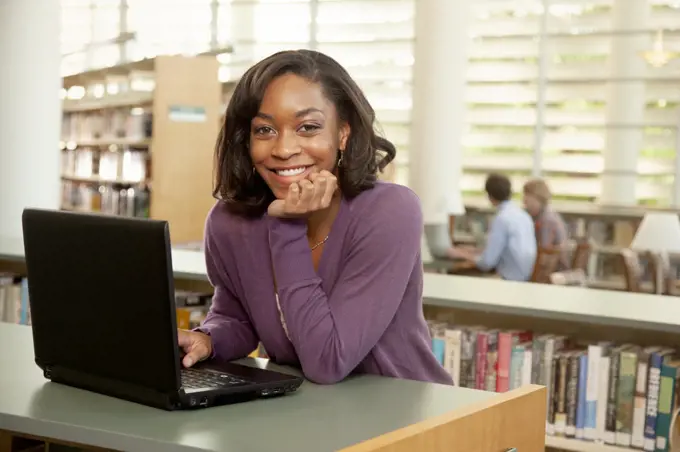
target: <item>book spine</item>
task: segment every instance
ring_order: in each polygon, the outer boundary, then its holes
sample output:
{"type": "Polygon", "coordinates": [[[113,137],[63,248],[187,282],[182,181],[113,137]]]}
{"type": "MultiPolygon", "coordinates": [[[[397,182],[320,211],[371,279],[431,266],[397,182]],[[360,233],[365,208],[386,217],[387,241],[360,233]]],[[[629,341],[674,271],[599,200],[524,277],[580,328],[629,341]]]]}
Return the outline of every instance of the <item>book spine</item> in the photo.
{"type": "Polygon", "coordinates": [[[564,353],[556,353],[554,359],[556,363],[555,392],[555,402],[556,402],[554,427],[555,431],[555,435],[564,436],[566,428],[567,414],[567,396],[568,355],[564,353]]]}
{"type": "Polygon", "coordinates": [[[486,369],[484,387],[485,390],[491,392],[496,392],[497,388],[498,358],[498,333],[493,330],[488,333],[486,361],[486,369]]]}
{"type": "Polygon", "coordinates": [[[608,355],[603,355],[600,360],[599,367],[599,374],[598,397],[597,403],[596,426],[595,439],[599,441],[604,441],[606,437],[606,423],[608,403],[609,374],[611,366],[611,357],[608,355]]]}
{"type": "Polygon", "coordinates": [[[656,445],[655,452],[668,452],[671,427],[671,421],[675,404],[675,394],[678,369],[677,367],[664,363],[661,368],[658,403],[658,409],[656,423],[656,445]]]}
{"type": "Polygon", "coordinates": [[[20,307],[20,316],[19,323],[26,325],[30,325],[30,309],[28,293],[28,278],[24,277],[21,281],[20,307]]]}
{"type": "Polygon", "coordinates": [[[461,331],[456,329],[447,329],[445,333],[445,354],[444,367],[452,377],[454,386],[460,386],[460,372],[461,350],[461,331]]]}
{"type": "Polygon", "coordinates": [[[635,393],[635,381],[637,369],[637,351],[624,351],[620,354],[619,365],[619,372],[617,393],[616,422],[616,444],[625,447],[630,447],[631,443],[633,416],[633,409],[635,393]]]}
{"type": "Polygon", "coordinates": [[[542,377],[542,367],[544,352],[544,348],[545,340],[544,336],[539,336],[533,341],[532,346],[532,354],[531,379],[531,384],[536,384],[545,385],[545,381],[542,377]]]}
{"type": "Polygon", "coordinates": [[[599,376],[600,362],[602,354],[602,347],[599,345],[590,345],[588,348],[587,357],[588,361],[587,370],[586,397],[585,398],[585,415],[584,438],[593,441],[596,437],[596,424],[597,412],[598,390],[600,385],[599,380],[599,376]]]}
{"type": "Polygon", "coordinates": [[[610,357],[609,384],[607,402],[606,424],[606,428],[604,441],[608,444],[616,444],[616,411],[618,388],[618,377],[620,357],[620,351],[616,350],[613,350],[610,357]]]}
{"type": "Polygon", "coordinates": [[[475,366],[476,370],[475,381],[475,388],[479,390],[485,390],[486,386],[486,366],[488,347],[488,333],[481,331],[477,333],[476,358],[475,366]]]}
{"type": "Polygon", "coordinates": [[[566,412],[567,410],[565,433],[566,437],[575,437],[576,431],[576,419],[578,396],[579,359],[577,354],[574,354],[567,357],[566,390],[566,412]]]}
{"type": "Polygon", "coordinates": [[[476,342],[475,340],[476,334],[468,330],[464,330],[461,335],[461,343],[460,386],[462,387],[474,389],[475,387],[475,372],[476,350],[476,342]]]}
{"type": "Polygon", "coordinates": [[[513,346],[511,355],[510,366],[510,384],[509,389],[511,390],[516,389],[522,386],[522,373],[524,365],[523,360],[524,362],[525,348],[523,345],[518,344],[513,346]]]}
{"type": "Polygon", "coordinates": [[[496,391],[500,393],[507,392],[510,388],[510,377],[511,357],[513,349],[513,335],[509,332],[500,332],[498,335],[498,367],[496,385],[496,391]]]}
{"type": "Polygon", "coordinates": [[[633,416],[633,426],[631,440],[631,445],[636,448],[642,449],[644,446],[644,433],[646,412],[647,394],[647,379],[650,355],[649,351],[642,351],[639,357],[638,361],[636,383],[633,416]]]}
{"type": "Polygon", "coordinates": [[[542,347],[543,355],[541,358],[541,364],[539,374],[539,384],[545,386],[547,390],[547,402],[548,412],[550,415],[550,420],[545,427],[548,434],[554,434],[555,410],[554,411],[555,405],[554,399],[555,391],[554,378],[557,367],[557,361],[554,360],[555,338],[551,336],[546,336],[542,347]]]}
{"type": "Polygon", "coordinates": [[[435,356],[437,360],[440,364],[444,365],[445,351],[445,341],[443,337],[439,335],[437,335],[436,331],[433,331],[432,336],[432,349],[435,356]]]}
{"type": "Polygon", "coordinates": [[[524,351],[524,357],[522,362],[523,364],[522,373],[522,377],[521,386],[531,385],[532,370],[533,364],[532,360],[533,358],[533,352],[530,347],[526,347],[524,351]]]}
{"type": "Polygon", "coordinates": [[[647,403],[645,423],[644,434],[644,442],[643,449],[648,452],[654,452],[656,441],[656,427],[658,408],[658,401],[660,385],[661,367],[663,363],[664,357],[660,352],[653,352],[650,357],[647,388],[647,403]]]}
{"type": "Polygon", "coordinates": [[[576,421],[576,438],[581,439],[585,439],[586,400],[588,372],[588,355],[584,352],[579,357],[579,368],[578,391],[578,397],[576,421]]]}

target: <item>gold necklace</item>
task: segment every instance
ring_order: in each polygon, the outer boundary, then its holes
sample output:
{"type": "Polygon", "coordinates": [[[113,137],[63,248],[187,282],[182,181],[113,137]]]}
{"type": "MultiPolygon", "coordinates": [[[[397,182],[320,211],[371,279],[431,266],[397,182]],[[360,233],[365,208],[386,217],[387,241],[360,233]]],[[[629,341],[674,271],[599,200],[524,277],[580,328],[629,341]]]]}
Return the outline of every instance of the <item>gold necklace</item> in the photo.
{"type": "Polygon", "coordinates": [[[311,247],[311,251],[315,250],[317,248],[323,244],[328,240],[329,236],[327,235],[324,239],[312,246],[311,247]]]}

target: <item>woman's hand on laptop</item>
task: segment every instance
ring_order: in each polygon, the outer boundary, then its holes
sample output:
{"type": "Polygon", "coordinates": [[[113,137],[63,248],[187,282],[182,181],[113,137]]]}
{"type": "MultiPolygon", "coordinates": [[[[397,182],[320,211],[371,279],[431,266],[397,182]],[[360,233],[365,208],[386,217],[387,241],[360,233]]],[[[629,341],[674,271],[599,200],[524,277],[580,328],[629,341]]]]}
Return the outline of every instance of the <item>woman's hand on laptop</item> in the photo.
{"type": "Polygon", "coordinates": [[[178,332],[178,344],[185,354],[182,361],[183,366],[187,368],[192,366],[196,363],[207,359],[212,353],[212,342],[210,337],[204,333],[179,329],[178,332]]]}

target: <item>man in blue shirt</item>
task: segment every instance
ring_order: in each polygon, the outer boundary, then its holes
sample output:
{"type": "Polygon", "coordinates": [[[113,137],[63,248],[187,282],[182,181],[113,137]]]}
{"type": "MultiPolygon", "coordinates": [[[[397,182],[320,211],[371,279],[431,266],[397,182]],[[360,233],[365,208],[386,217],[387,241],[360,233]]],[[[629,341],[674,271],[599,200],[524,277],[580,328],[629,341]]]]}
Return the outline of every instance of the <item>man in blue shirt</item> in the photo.
{"type": "Polygon", "coordinates": [[[505,280],[526,281],[530,279],[536,259],[537,247],[533,221],[528,213],[510,200],[512,192],[510,180],[505,176],[498,174],[490,174],[487,178],[485,185],[485,190],[490,201],[497,209],[497,213],[491,221],[489,227],[486,246],[480,254],[461,248],[453,247],[448,254],[453,258],[461,258],[474,262],[479,269],[486,271],[494,269],[505,280]]]}

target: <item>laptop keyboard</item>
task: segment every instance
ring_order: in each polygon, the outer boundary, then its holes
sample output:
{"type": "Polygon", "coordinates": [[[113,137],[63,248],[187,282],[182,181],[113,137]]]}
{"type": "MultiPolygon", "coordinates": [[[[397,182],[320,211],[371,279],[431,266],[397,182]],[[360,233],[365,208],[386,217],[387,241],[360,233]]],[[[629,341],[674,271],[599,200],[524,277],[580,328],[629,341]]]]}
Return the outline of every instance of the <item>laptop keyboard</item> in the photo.
{"type": "Polygon", "coordinates": [[[182,386],[186,389],[205,389],[231,387],[244,385],[248,383],[247,381],[232,375],[210,370],[202,370],[190,368],[181,368],[181,378],[182,386]]]}

